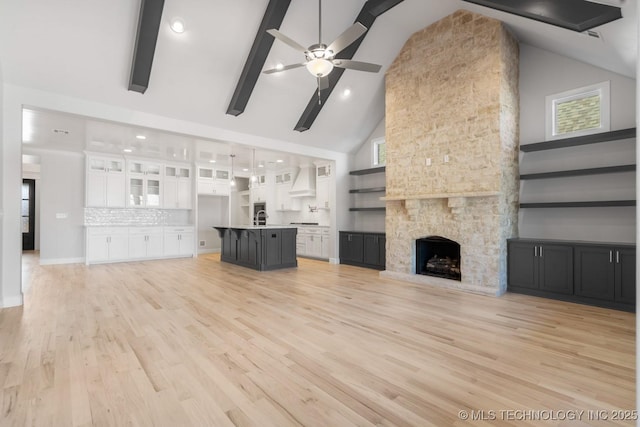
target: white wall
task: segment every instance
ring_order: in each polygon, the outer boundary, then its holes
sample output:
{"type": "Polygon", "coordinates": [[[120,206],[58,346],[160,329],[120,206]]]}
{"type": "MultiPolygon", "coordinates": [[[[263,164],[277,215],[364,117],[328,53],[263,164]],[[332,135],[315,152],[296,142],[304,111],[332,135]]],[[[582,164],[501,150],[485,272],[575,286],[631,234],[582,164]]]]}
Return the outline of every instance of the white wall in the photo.
{"type": "Polygon", "coordinates": [[[385,118],[383,118],[371,134],[357,150],[354,154],[352,165],[353,170],[365,169],[373,167],[373,156],[372,141],[381,138],[385,138],[385,118]]]}
{"type": "Polygon", "coordinates": [[[21,305],[23,301],[21,279],[21,258],[22,246],[21,223],[21,186],[22,180],[21,163],[21,141],[22,121],[21,116],[22,104],[12,102],[10,86],[3,83],[1,96],[2,102],[2,154],[1,158],[2,206],[2,219],[1,242],[2,263],[0,266],[2,291],[0,305],[6,307],[21,305]]]}
{"type": "MultiPolygon", "coordinates": [[[[371,134],[355,152],[351,164],[351,170],[369,169],[373,167],[373,141],[385,137],[385,119],[383,118],[371,134]]],[[[351,230],[358,231],[385,232],[385,215],[384,211],[379,211],[369,212],[366,211],[362,212],[349,212],[351,219],[351,230]]],[[[386,186],[384,174],[370,174],[372,175],[352,176],[348,176],[348,184],[349,188],[363,188],[382,187],[386,186]]],[[[384,203],[378,200],[384,193],[365,193],[363,194],[349,194],[349,205],[356,205],[363,207],[381,206],[384,203]]]]}
{"type": "MultiPolygon", "coordinates": [[[[636,81],[632,79],[577,61],[524,44],[520,47],[520,145],[545,141],[545,96],[610,80],[611,118],[611,130],[616,130],[635,127],[636,81]]],[[[519,216],[519,237],[620,242],[635,242],[635,208],[556,208],[552,209],[521,209],[519,216]]],[[[634,173],[625,173],[571,178],[525,181],[521,182],[521,202],[634,199],[636,193],[634,173]]],[[[636,154],[634,139],[600,144],[521,154],[520,173],[527,173],[574,169],[633,163],[636,154]]]]}
{"type": "Polygon", "coordinates": [[[200,195],[198,198],[197,216],[198,220],[197,229],[197,234],[198,244],[197,242],[198,253],[202,253],[219,252],[221,248],[221,242],[216,230],[211,227],[216,226],[227,226],[229,219],[229,197],[219,196],[206,196],[200,195]],[[205,246],[200,246],[200,240],[205,242],[205,246]]]}
{"type": "Polygon", "coordinates": [[[40,249],[40,264],[84,262],[84,210],[85,180],[85,164],[84,155],[80,154],[49,151],[41,153],[41,173],[40,190],[41,198],[40,221],[41,228],[40,249]]]}

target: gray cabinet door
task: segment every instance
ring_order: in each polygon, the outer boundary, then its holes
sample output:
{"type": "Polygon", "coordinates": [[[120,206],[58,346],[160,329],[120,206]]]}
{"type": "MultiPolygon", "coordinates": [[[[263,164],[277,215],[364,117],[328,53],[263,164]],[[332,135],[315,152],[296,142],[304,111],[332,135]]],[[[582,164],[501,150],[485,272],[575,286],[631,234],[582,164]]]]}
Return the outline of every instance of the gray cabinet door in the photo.
{"type": "Polygon", "coordinates": [[[358,233],[348,233],[340,232],[340,256],[341,260],[360,263],[363,263],[364,259],[363,248],[363,235],[358,233]]]}
{"type": "Polygon", "coordinates": [[[538,252],[539,274],[539,289],[564,294],[573,294],[573,246],[544,244],[539,246],[538,252]]]}
{"type": "Polygon", "coordinates": [[[604,300],[613,300],[615,291],[614,278],[615,276],[614,271],[615,267],[614,260],[615,255],[613,248],[601,246],[576,246],[575,249],[576,260],[575,265],[576,285],[575,294],[586,297],[596,298],[604,300]]]}
{"type": "Polygon", "coordinates": [[[374,266],[377,268],[383,268],[384,270],[386,259],[385,247],[386,245],[386,239],[384,235],[376,234],[363,234],[363,263],[374,266]]]}
{"type": "Polygon", "coordinates": [[[537,244],[526,242],[508,242],[508,287],[515,287],[533,289],[538,289],[538,261],[536,256],[537,252],[537,244]]]}
{"type": "Polygon", "coordinates": [[[281,232],[281,264],[291,264],[297,262],[296,251],[296,241],[297,229],[282,229],[281,232]]]}
{"type": "Polygon", "coordinates": [[[380,261],[379,240],[379,236],[374,234],[365,234],[363,237],[363,262],[366,264],[375,265],[379,265],[380,261]]]}
{"type": "Polygon", "coordinates": [[[636,294],[636,253],[635,249],[617,249],[615,256],[615,297],[616,301],[632,304],[635,304],[636,294]]]}
{"type": "Polygon", "coordinates": [[[263,230],[264,259],[264,263],[267,267],[276,266],[281,264],[282,256],[282,251],[281,230],[263,230]]]}

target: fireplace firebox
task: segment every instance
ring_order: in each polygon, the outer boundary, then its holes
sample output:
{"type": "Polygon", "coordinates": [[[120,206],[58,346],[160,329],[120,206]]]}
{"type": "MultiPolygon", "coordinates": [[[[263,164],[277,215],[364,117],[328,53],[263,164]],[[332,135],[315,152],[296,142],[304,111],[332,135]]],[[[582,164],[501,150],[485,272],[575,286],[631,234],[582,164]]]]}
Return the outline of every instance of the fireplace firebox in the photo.
{"type": "Polygon", "coordinates": [[[461,281],[460,258],[460,244],[452,240],[439,236],[430,236],[416,240],[416,274],[426,275],[444,278],[461,281]]]}

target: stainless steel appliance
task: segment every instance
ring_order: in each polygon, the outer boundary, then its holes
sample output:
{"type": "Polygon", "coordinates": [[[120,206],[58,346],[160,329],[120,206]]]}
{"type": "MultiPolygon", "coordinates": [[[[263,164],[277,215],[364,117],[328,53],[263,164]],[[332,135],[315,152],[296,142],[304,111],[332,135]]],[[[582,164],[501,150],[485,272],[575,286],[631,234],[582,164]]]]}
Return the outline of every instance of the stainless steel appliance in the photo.
{"type": "Polygon", "coordinates": [[[261,202],[259,203],[254,203],[253,208],[253,216],[252,220],[254,225],[266,225],[267,219],[268,217],[266,213],[266,203],[261,202]]]}

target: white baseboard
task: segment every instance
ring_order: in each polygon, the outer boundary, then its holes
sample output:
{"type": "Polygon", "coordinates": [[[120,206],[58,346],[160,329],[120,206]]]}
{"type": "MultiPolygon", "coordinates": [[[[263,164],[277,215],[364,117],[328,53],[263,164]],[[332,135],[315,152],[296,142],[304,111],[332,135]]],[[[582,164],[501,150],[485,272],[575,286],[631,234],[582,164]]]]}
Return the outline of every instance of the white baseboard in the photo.
{"type": "Polygon", "coordinates": [[[340,264],[340,262],[339,258],[330,258],[329,261],[330,264],[340,264]]]}
{"type": "Polygon", "coordinates": [[[40,259],[40,265],[51,265],[66,264],[85,263],[85,258],[83,257],[81,258],[72,258],[50,259],[40,259]]]}
{"type": "Polygon", "coordinates": [[[15,307],[23,305],[23,296],[22,294],[17,296],[7,298],[3,298],[0,302],[0,308],[6,308],[15,307]]]}
{"type": "Polygon", "coordinates": [[[213,253],[219,253],[221,252],[221,248],[211,248],[207,249],[199,249],[198,251],[198,255],[213,253]]]}

